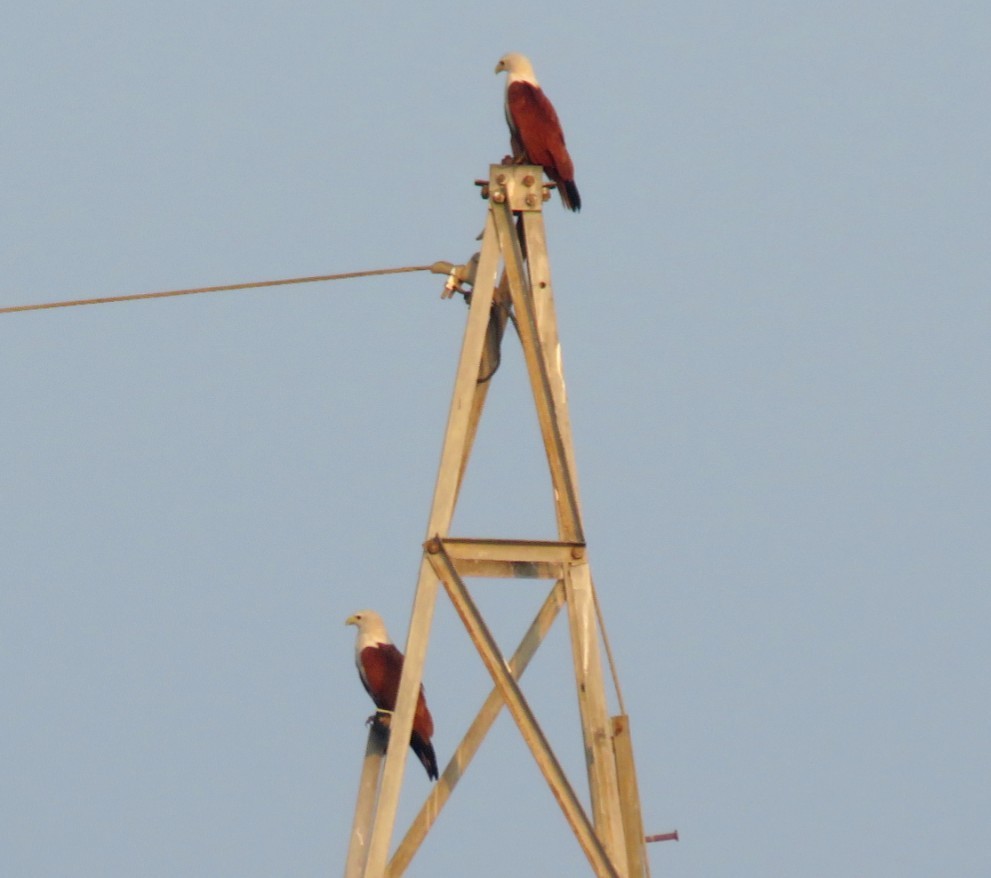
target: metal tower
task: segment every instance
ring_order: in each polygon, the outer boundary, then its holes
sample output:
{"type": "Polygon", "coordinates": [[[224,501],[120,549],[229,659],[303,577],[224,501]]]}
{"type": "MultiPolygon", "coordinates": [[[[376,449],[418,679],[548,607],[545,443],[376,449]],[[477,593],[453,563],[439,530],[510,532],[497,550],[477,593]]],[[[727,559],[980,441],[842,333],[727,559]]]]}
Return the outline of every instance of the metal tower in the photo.
{"type": "Polygon", "coordinates": [[[627,715],[609,717],[600,648],[600,617],[585,544],[542,211],[547,194],[539,166],[492,166],[482,193],[489,201],[480,253],[465,266],[445,266],[450,271],[449,290],[459,283],[471,284],[470,307],[445,435],[409,628],[402,682],[388,732],[377,722],[370,729],[345,873],[346,878],[397,878],[401,876],[504,704],[508,709],[596,875],[600,878],[643,878],[648,870],[627,715]],[[556,541],[462,538],[448,532],[510,310],[520,337],[552,481],[558,536],[556,541]],[[494,682],[494,687],[390,860],[389,854],[412,723],[439,585],[443,586],[494,682]],[[587,814],[516,683],[562,606],[567,610],[592,812],[587,814]],[[512,658],[503,658],[462,577],[530,578],[554,581],[549,594],[512,658]],[[402,744],[389,748],[382,765],[387,735],[402,744]],[[504,271],[496,285],[500,261],[504,271]]]}

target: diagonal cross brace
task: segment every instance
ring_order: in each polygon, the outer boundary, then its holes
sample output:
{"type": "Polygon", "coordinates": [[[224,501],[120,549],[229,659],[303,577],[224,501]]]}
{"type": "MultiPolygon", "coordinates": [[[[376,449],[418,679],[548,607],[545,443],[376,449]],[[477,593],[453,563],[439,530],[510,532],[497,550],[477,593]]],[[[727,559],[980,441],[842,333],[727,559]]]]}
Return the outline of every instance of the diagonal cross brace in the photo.
{"type": "MultiPolygon", "coordinates": [[[[505,702],[498,687],[492,689],[444,770],[438,783],[434,786],[389,863],[386,878],[399,878],[402,874],[464,774],[486,735],[498,716],[505,702]]],[[[557,580],[509,662],[510,673],[518,680],[523,674],[564,604],[564,585],[562,580],[557,580]]]]}
{"type": "Polygon", "coordinates": [[[433,541],[427,557],[445,588],[493,680],[536,761],[539,768],[579,842],[598,878],[619,878],[597,834],[536,720],[525,698],[474,603],[444,546],[439,538],[433,541]]]}

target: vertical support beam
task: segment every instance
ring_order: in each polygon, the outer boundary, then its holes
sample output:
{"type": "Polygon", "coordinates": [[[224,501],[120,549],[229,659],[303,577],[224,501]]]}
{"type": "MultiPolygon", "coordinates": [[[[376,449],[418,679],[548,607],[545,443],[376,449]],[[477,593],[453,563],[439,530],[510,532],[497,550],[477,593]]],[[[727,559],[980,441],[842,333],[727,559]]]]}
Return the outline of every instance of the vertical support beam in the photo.
{"type": "Polygon", "coordinates": [[[446,428],[426,536],[430,538],[437,534],[446,535],[456,504],[462,475],[465,467],[480,410],[473,415],[474,404],[480,387],[478,380],[495,292],[495,279],[499,257],[499,247],[492,217],[490,212],[487,217],[466,330],[456,375],[454,391],[446,428]]]}
{"type": "Polygon", "coordinates": [[[421,563],[408,636],[406,655],[395,709],[390,726],[390,739],[393,744],[387,750],[376,812],[369,843],[369,849],[363,874],[364,878],[378,878],[384,874],[390,842],[395,821],[411,730],[415,705],[415,694],[419,692],[438,586],[438,582],[425,558],[421,563]]]}
{"type": "MultiPolygon", "coordinates": [[[[478,387],[478,379],[492,303],[499,252],[492,218],[490,213],[487,218],[468,320],[457,371],[428,525],[428,536],[447,535],[457,498],[470,429],[471,412],[478,387]]],[[[416,700],[421,682],[438,587],[438,580],[425,556],[421,562],[407,639],[404,665],[389,737],[396,744],[388,749],[364,874],[368,878],[379,878],[384,874],[397,810],[416,700]]]]}
{"type": "Polygon", "coordinates": [[[599,648],[597,624],[589,565],[581,558],[566,571],[565,583],[575,676],[586,758],[593,816],[597,831],[619,872],[626,876],[626,855],[612,738],[612,730],[605,698],[605,688],[599,648]]]}
{"type": "Polygon", "coordinates": [[[620,801],[622,812],[625,844],[627,856],[629,878],[646,878],[648,871],[640,802],[628,715],[612,716],[613,739],[620,801]]]}
{"type": "Polygon", "coordinates": [[[495,222],[501,248],[505,257],[506,272],[531,385],[552,480],[558,523],[559,538],[566,541],[584,542],[580,512],[573,476],[560,427],[560,416],[547,371],[547,359],[542,350],[528,278],[524,270],[519,242],[508,201],[492,204],[490,210],[495,222]]]}
{"type": "Polygon", "coordinates": [[[345,878],[360,878],[366,861],[372,823],[377,797],[382,760],[389,734],[374,721],[370,725],[350,840],[345,870],[345,878]]]}
{"type": "Polygon", "coordinates": [[[576,504],[580,512],[580,498],[572,432],[567,400],[567,396],[553,294],[544,223],[542,211],[522,211],[522,224],[531,291],[534,305],[534,314],[549,383],[557,414],[558,428],[561,435],[563,448],[571,478],[576,504]]]}

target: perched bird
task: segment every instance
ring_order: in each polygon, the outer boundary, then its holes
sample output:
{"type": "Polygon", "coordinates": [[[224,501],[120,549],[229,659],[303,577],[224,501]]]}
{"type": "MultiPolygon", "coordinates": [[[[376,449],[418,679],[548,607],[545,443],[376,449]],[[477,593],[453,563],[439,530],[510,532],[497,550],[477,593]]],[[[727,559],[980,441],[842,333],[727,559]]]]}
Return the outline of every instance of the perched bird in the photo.
{"type": "Polygon", "coordinates": [[[542,166],[548,177],[557,184],[564,206],[573,211],[580,211],[581,199],[574,181],[573,163],[566,147],[564,135],[555,109],[543,92],[535,76],[532,65],[528,58],[518,53],[508,53],[500,59],[495,69],[496,73],[507,72],[505,107],[506,118],[510,129],[514,162],[519,164],[528,163],[542,166]]]}
{"type": "MultiPolygon", "coordinates": [[[[356,625],[355,661],[361,681],[379,710],[392,712],[395,708],[404,660],[404,656],[390,640],[383,621],[379,614],[371,610],[363,610],[348,617],[346,625],[356,625]]],[[[423,686],[421,685],[413,720],[410,745],[425,768],[430,779],[435,780],[439,777],[435,753],[431,741],[434,729],[432,717],[426,705],[423,686]]]]}

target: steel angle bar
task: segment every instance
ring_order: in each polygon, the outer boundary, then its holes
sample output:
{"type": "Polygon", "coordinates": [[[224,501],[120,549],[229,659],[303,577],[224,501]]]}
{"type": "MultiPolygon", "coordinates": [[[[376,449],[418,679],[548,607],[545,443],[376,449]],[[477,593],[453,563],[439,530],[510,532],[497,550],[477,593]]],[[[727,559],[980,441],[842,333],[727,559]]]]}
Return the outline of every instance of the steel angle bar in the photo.
{"type": "Polygon", "coordinates": [[[491,213],[487,215],[475,285],[455,381],[455,385],[445,433],[436,483],[427,530],[427,535],[446,534],[452,517],[465,464],[480,411],[480,405],[473,418],[476,397],[480,387],[478,380],[495,288],[495,278],[499,256],[498,242],[491,213]]]}
{"type": "Polygon", "coordinates": [[[586,757],[593,816],[598,833],[610,855],[621,871],[625,871],[625,849],[615,761],[598,639],[597,617],[595,611],[589,565],[584,562],[572,564],[566,575],[565,584],[576,686],[586,757]]]}
{"type": "Polygon", "coordinates": [[[528,253],[527,262],[530,289],[534,306],[534,313],[547,373],[558,416],[558,423],[568,461],[576,502],[580,508],[580,496],[571,425],[567,404],[567,397],[560,341],[558,331],[543,215],[542,211],[527,211],[521,214],[524,241],[528,253]]]}
{"type": "Polygon", "coordinates": [[[566,450],[557,401],[552,390],[545,356],[542,351],[528,279],[524,271],[518,236],[512,220],[512,213],[507,204],[493,204],[491,209],[503,254],[519,332],[553,484],[559,532],[562,539],[582,542],[583,537],[580,513],[570,465],[571,454],[566,450]]]}
{"type": "Polygon", "coordinates": [[[382,760],[388,738],[387,732],[375,722],[370,722],[368,736],[361,775],[345,871],[345,878],[359,878],[364,868],[369,847],[370,834],[378,791],[382,760]]]}
{"type": "Polygon", "coordinates": [[[552,541],[456,538],[447,537],[443,540],[445,548],[462,577],[488,577],[558,579],[563,578],[566,565],[585,554],[584,544],[552,541]]]}
{"type": "MultiPolygon", "coordinates": [[[[470,421],[475,399],[494,290],[499,254],[493,219],[490,212],[487,217],[468,319],[457,371],[428,525],[428,535],[446,534],[454,511],[472,429],[470,421]]],[[[438,585],[430,564],[424,559],[421,564],[406,646],[404,664],[391,731],[393,739],[407,741],[411,730],[416,697],[419,690],[438,585]]],[[[379,878],[384,872],[399,799],[407,747],[391,747],[387,754],[365,872],[366,878],[379,878]]]]}
{"type": "Polygon", "coordinates": [[[439,581],[425,556],[421,561],[420,570],[413,606],[402,673],[390,730],[390,738],[397,743],[387,750],[376,812],[364,874],[365,878],[378,878],[384,874],[400,796],[404,768],[409,749],[406,745],[410,737],[416,700],[420,687],[439,581]]]}
{"type": "Polygon", "coordinates": [[[627,854],[628,871],[630,878],[642,878],[649,874],[649,864],[646,854],[639,793],[630,730],[629,717],[625,715],[612,716],[613,743],[615,756],[620,805],[622,810],[625,846],[627,854]]]}

